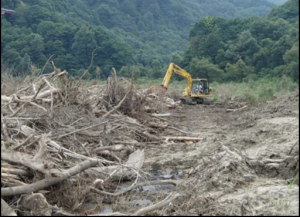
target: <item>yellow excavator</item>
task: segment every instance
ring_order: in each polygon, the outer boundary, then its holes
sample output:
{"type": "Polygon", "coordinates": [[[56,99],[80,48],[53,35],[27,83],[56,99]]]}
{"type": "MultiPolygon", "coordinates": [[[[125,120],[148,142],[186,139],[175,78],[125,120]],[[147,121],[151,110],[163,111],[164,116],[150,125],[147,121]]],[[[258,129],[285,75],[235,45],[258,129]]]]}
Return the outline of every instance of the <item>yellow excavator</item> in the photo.
{"type": "Polygon", "coordinates": [[[213,97],[212,90],[209,86],[208,80],[203,78],[192,79],[191,74],[186,71],[173,63],[170,63],[169,67],[164,78],[162,83],[161,86],[167,90],[167,87],[172,76],[173,72],[185,78],[187,82],[187,84],[183,93],[182,94],[182,98],[180,99],[183,104],[201,104],[205,103],[207,97],[213,97]]]}

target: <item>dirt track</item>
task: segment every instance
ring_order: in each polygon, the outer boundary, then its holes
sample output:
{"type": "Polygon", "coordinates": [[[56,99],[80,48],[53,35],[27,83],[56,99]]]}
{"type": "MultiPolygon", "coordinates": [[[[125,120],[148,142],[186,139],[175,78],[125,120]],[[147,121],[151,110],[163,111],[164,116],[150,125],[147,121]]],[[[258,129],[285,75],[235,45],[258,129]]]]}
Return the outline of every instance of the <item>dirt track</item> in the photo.
{"type": "Polygon", "coordinates": [[[296,175],[299,168],[299,92],[286,96],[282,96],[273,101],[263,104],[258,107],[251,107],[242,102],[233,101],[223,102],[219,101],[211,105],[187,105],[172,111],[172,116],[164,118],[177,127],[188,133],[184,133],[170,129],[163,132],[163,136],[202,136],[202,141],[192,143],[178,142],[165,142],[158,147],[153,145],[145,150],[145,160],[144,169],[151,171],[159,171],[167,177],[186,180],[186,184],[179,185],[178,190],[185,196],[176,203],[178,209],[173,209],[172,215],[181,215],[185,212],[194,215],[299,215],[299,181],[288,187],[291,182],[296,175]]]}

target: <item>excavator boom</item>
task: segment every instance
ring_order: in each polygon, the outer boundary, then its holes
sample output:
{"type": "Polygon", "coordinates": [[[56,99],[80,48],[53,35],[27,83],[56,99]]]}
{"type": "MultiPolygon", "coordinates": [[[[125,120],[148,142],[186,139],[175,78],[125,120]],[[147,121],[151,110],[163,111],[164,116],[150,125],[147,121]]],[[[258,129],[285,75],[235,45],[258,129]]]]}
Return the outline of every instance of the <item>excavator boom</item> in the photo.
{"type": "Polygon", "coordinates": [[[190,74],[183,69],[173,63],[170,64],[165,76],[161,85],[163,88],[167,89],[167,87],[170,81],[171,77],[173,73],[174,72],[179,75],[185,78],[187,82],[187,85],[185,91],[187,94],[191,94],[192,86],[192,78],[190,74]]]}

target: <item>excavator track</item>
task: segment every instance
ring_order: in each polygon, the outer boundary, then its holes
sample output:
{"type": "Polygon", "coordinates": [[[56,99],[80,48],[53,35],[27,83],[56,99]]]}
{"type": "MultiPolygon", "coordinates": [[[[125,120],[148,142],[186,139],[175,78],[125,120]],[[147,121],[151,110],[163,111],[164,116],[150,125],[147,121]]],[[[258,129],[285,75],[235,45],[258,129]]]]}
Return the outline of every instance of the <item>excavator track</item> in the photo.
{"type": "Polygon", "coordinates": [[[197,102],[188,97],[183,97],[181,98],[180,99],[181,103],[183,104],[192,105],[196,105],[197,103],[197,102]]]}
{"type": "Polygon", "coordinates": [[[201,104],[206,105],[210,105],[210,101],[208,99],[204,98],[195,98],[184,97],[180,98],[180,100],[182,104],[192,105],[201,104]]]}

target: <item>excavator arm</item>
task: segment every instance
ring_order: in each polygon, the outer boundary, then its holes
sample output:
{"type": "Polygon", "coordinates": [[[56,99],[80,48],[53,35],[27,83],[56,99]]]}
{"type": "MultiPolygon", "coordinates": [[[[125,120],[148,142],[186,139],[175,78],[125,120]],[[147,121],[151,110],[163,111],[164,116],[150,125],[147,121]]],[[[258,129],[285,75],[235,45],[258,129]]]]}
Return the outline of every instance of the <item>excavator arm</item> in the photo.
{"type": "Polygon", "coordinates": [[[189,95],[191,94],[192,86],[192,78],[190,74],[183,69],[171,62],[165,76],[161,85],[163,88],[167,89],[169,82],[173,73],[174,72],[179,75],[185,78],[187,82],[187,85],[185,89],[185,95],[189,95]]]}

